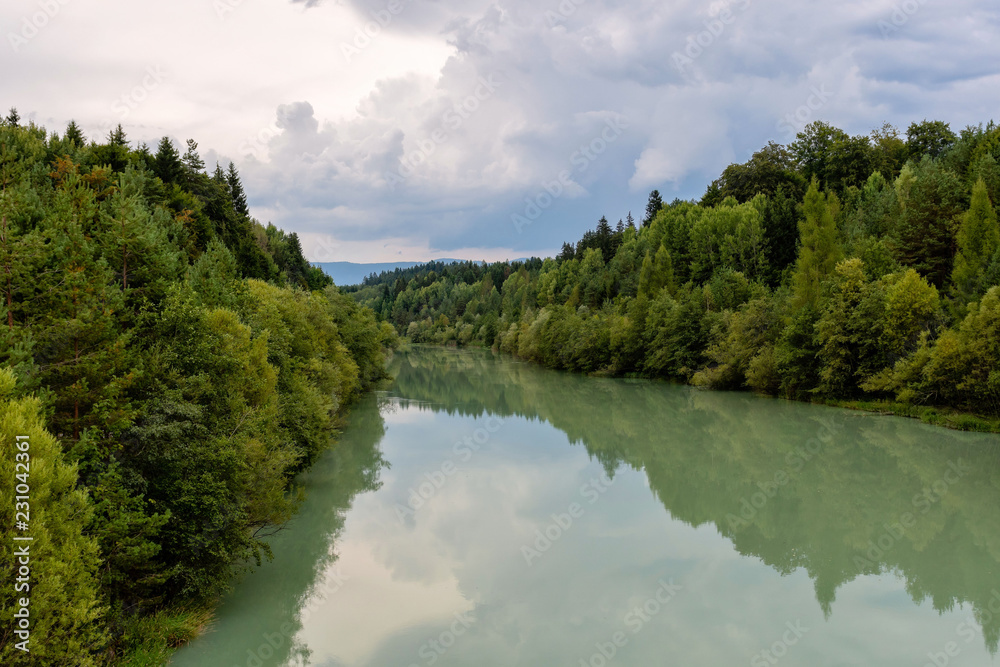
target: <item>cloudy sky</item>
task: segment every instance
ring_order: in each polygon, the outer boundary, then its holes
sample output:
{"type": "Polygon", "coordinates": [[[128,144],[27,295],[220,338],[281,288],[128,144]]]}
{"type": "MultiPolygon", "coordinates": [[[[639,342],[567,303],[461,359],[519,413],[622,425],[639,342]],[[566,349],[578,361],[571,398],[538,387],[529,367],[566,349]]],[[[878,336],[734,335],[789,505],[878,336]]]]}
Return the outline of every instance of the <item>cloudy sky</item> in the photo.
{"type": "Polygon", "coordinates": [[[954,129],[1000,118],[1000,9],[995,0],[769,0],[629,0],[175,0],[157,3],[114,0],[6,0],[1,5],[0,106],[16,106],[23,116],[60,133],[72,117],[93,137],[121,121],[131,141],[197,140],[208,166],[233,160],[244,176],[254,216],[300,234],[308,257],[316,261],[413,261],[442,257],[497,259],[553,254],[606,214],[614,223],[630,211],[640,219],[649,190],[658,188],[667,200],[697,198],[728,163],[745,160],[770,139],[788,143],[805,123],[821,118],[857,135],[888,121],[902,128],[925,118],[949,121],[954,129]]]}

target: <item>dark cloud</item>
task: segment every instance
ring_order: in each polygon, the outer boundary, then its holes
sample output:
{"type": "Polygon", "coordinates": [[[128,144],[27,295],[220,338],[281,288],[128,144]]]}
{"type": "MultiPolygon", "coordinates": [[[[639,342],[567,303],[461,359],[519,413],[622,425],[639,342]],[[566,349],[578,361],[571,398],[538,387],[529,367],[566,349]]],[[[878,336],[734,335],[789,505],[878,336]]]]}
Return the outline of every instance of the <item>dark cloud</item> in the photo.
{"type": "MultiPolygon", "coordinates": [[[[300,233],[373,246],[386,238],[441,251],[495,247],[518,254],[558,248],[606,215],[613,219],[642,211],[648,191],[657,187],[669,197],[695,198],[730,161],[745,159],[769,140],[790,141],[805,122],[824,119],[858,135],[889,121],[902,127],[926,117],[950,121],[956,129],[990,119],[1000,107],[1000,11],[993,0],[903,1],[681,0],[405,0],[296,0],[280,6],[229,1],[235,9],[221,21],[205,3],[190,2],[183,26],[197,40],[180,52],[173,40],[149,45],[126,28],[148,9],[96,18],[67,4],[62,28],[47,29],[25,48],[0,55],[9,102],[58,126],[74,115],[96,130],[118,98],[141,82],[146,65],[164,65],[166,82],[148,93],[150,101],[123,119],[132,139],[193,136],[222,163],[232,158],[242,170],[257,214],[300,233]],[[565,184],[528,227],[513,224],[564,171],[565,184]],[[90,50],[58,32],[81,22],[90,50]],[[610,142],[600,136],[613,118],[626,126],[610,142]],[[242,44],[239,69],[224,44],[242,44]],[[806,106],[819,90],[822,104],[806,106]],[[130,63],[119,62],[122,49],[130,53],[130,63]]],[[[3,25],[16,25],[33,4],[17,0],[0,9],[3,25]]],[[[172,19],[159,11],[153,18],[162,24],[172,19]]]]}

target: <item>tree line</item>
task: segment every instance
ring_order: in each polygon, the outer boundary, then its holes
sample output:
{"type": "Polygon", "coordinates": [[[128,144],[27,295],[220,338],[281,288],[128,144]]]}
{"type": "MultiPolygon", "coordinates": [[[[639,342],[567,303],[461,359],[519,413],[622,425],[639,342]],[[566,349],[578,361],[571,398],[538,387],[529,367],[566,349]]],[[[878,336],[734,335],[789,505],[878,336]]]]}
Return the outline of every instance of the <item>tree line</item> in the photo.
{"type": "MultiPolygon", "coordinates": [[[[0,594],[5,623],[0,629],[0,662],[9,665],[163,664],[170,650],[192,636],[207,619],[211,604],[239,573],[268,555],[267,537],[291,516],[300,498],[293,479],[326,447],[346,405],[384,376],[385,350],[394,346],[397,334],[306,262],[297,236],[252,219],[236,166],[207,172],[193,140],[182,153],[165,137],[154,151],[130,143],[120,125],[102,141],[87,141],[74,121],[60,134],[21,121],[14,110],[0,125],[0,489],[6,499],[14,496],[15,435],[30,437],[31,590],[15,594],[9,585],[0,594]],[[31,653],[14,649],[12,618],[17,597],[30,597],[31,653]]],[[[4,502],[0,561],[13,582],[14,506],[4,502]]]]}
{"type": "MultiPolygon", "coordinates": [[[[822,121],[809,124],[789,146],[771,142],[744,163],[729,165],[699,200],[664,203],[658,190],[651,194],[644,219],[611,225],[606,218],[554,258],[484,265],[461,264],[372,277],[347,291],[415,342],[489,346],[556,368],[593,373],[667,378],[719,389],[741,389],[805,400],[879,401],[931,415],[938,407],[993,417],[1000,415],[1000,234],[995,206],[1000,194],[1000,128],[992,122],[955,132],[943,121],[912,123],[904,134],[890,124],[856,137],[822,121]]],[[[974,419],[954,418],[954,426],[984,426],[974,419]]]]}

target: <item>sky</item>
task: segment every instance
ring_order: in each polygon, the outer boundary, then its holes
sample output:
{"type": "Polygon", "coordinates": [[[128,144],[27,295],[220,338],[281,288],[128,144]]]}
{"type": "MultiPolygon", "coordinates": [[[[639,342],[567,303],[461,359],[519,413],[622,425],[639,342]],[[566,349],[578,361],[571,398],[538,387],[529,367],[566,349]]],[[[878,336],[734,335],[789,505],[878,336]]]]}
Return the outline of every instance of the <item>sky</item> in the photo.
{"type": "Polygon", "coordinates": [[[649,192],[658,188],[666,199],[697,199],[729,163],[745,161],[770,140],[788,144],[807,123],[823,119],[852,134],[867,134],[887,121],[904,131],[914,120],[944,120],[955,130],[1000,118],[1000,7],[995,0],[769,0],[628,0],[173,0],[168,3],[103,0],[5,0],[0,6],[0,107],[16,106],[22,117],[61,133],[72,118],[94,139],[121,122],[131,142],[195,139],[207,165],[235,163],[245,182],[253,217],[299,234],[308,260],[392,263],[446,257],[489,261],[556,254],[564,241],[575,241],[604,215],[614,224],[629,213],[641,220],[649,192]]]}

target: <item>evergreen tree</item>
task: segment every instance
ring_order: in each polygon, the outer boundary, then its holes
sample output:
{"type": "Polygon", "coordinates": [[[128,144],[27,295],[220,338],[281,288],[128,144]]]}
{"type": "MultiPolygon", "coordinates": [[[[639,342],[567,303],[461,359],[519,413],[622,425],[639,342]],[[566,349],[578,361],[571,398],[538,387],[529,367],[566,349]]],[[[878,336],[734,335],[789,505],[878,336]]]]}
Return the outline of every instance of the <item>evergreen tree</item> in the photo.
{"type": "Polygon", "coordinates": [[[24,317],[32,329],[36,344],[35,360],[40,369],[38,383],[55,391],[54,413],[52,421],[56,434],[77,441],[86,427],[107,425],[105,418],[116,420],[120,415],[95,412],[94,408],[114,397],[127,379],[118,375],[125,363],[122,346],[118,344],[119,326],[118,313],[121,309],[121,293],[114,285],[113,273],[99,250],[100,246],[94,237],[97,206],[93,191],[87,188],[79,174],[71,171],[56,191],[49,225],[45,232],[47,239],[45,265],[52,269],[40,279],[24,317]]]}
{"type": "Polygon", "coordinates": [[[227,175],[226,175],[234,210],[239,216],[249,216],[248,203],[238,172],[231,161],[228,167],[227,175]]]}
{"type": "Polygon", "coordinates": [[[184,170],[189,182],[193,180],[198,175],[202,174],[205,168],[205,164],[198,151],[198,145],[196,141],[192,139],[188,139],[186,143],[187,148],[185,153],[181,160],[184,170]]]}
{"type": "Polygon", "coordinates": [[[154,157],[153,171],[164,183],[169,184],[178,183],[184,174],[183,166],[180,160],[180,156],[169,137],[164,136],[159,142],[157,151],[154,157]]]}
{"type": "Polygon", "coordinates": [[[128,146],[128,141],[122,125],[119,123],[113,130],[109,131],[108,138],[108,144],[112,146],[127,148],[128,146]]]}
{"type": "Polygon", "coordinates": [[[979,179],[973,189],[971,208],[963,215],[957,236],[958,249],[952,278],[957,295],[965,302],[976,300],[991,286],[983,282],[990,263],[1000,247],[1000,228],[995,210],[989,199],[985,182],[979,179]]]}
{"type": "Polygon", "coordinates": [[[650,194],[647,203],[645,216],[642,222],[642,226],[645,227],[649,226],[658,213],[663,207],[664,205],[659,191],[654,189],[650,194]]]}
{"type": "Polygon", "coordinates": [[[600,249],[602,254],[602,258],[606,264],[612,258],[614,253],[613,242],[613,231],[606,217],[602,216],[595,230],[595,235],[596,247],[600,249]]]}
{"type": "Polygon", "coordinates": [[[141,198],[145,186],[145,176],[130,166],[119,178],[115,193],[106,201],[101,210],[99,238],[110,267],[114,272],[123,291],[140,290],[147,299],[160,299],[166,291],[166,284],[177,280],[181,274],[179,253],[170,245],[164,222],[170,217],[150,214],[141,198]]]}
{"type": "Polygon", "coordinates": [[[6,124],[11,127],[18,127],[20,122],[20,115],[15,107],[11,107],[8,115],[5,120],[6,124]]]}
{"type": "Polygon", "coordinates": [[[797,256],[799,241],[798,216],[798,201],[789,195],[789,190],[786,186],[780,185],[773,196],[767,200],[763,213],[763,221],[768,251],[767,260],[773,274],[770,282],[775,285],[781,282],[782,273],[795,262],[797,256]]]}
{"type": "Polygon", "coordinates": [[[800,247],[793,280],[795,296],[794,305],[798,309],[808,306],[815,307],[820,298],[823,281],[831,274],[843,255],[836,224],[836,220],[839,210],[839,202],[834,194],[825,195],[819,191],[818,180],[814,177],[805,198],[803,207],[804,219],[799,222],[800,238],[800,247]]]}
{"type": "Polygon", "coordinates": [[[75,146],[78,147],[82,147],[87,144],[82,131],[74,119],[68,123],[64,137],[75,146]]]}
{"type": "Polygon", "coordinates": [[[938,288],[942,287],[951,275],[953,264],[955,222],[963,207],[963,189],[956,175],[926,156],[911,176],[905,168],[896,183],[901,212],[892,232],[892,246],[898,260],[904,265],[914,268],[931,281],[938,288]]]}
{"type": "Polygon", "coordinates": [[[576,252],[574,246],[570,243],[564,242],[562,246],[562,249],[557,259],[561,262],[570,260],[575,258],[576,252]]]}

